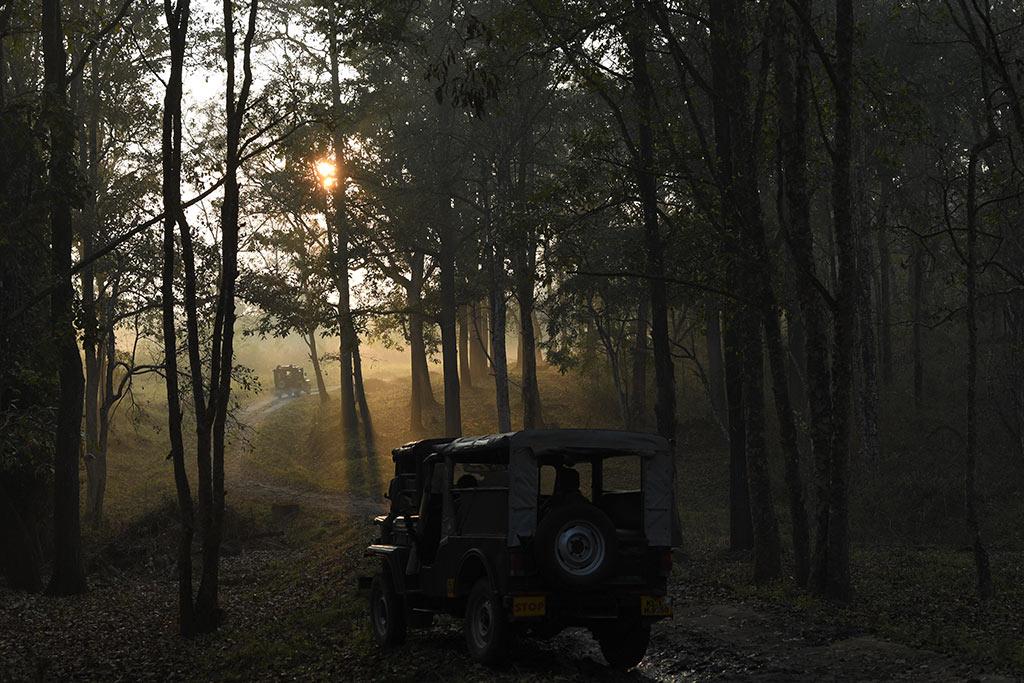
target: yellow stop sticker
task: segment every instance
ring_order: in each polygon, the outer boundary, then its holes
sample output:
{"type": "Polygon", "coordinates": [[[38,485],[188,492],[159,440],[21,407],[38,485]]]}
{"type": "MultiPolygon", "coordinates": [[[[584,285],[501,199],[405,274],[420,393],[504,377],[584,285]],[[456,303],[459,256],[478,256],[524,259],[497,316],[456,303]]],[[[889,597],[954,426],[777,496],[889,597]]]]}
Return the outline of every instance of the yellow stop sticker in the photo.
{"type": "Polygon", "coordinates": [[[641,616],[672,616],[672,605],[668,597],[652,596],[641,596],[641,616]]]}
{"type": "Polygon", "coordinates": [[[535,617],[544,616],[546,612],[546,597],[542,595],[540,596],[513,596],[512,609],[514,618],[535,617]]]}

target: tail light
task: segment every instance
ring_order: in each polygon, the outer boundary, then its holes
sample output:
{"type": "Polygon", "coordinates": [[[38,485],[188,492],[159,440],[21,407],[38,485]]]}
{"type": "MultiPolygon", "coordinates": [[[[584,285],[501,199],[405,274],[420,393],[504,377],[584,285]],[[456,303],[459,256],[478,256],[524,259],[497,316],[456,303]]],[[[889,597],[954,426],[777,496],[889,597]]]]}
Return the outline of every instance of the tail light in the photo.
{"type": "Polygon", "coordinates": [[[520,550],[509,550],[509,572],[510,576],[525,576],[529,573],[528,560],[526,554],[520,550]]]}
{"type": "Polygon", "coordinates": [[[673,558],[671,550],[666,550],[659,553],[658,562],[659,575],[667,577],[671,575],[673,563],[673,558]]]}

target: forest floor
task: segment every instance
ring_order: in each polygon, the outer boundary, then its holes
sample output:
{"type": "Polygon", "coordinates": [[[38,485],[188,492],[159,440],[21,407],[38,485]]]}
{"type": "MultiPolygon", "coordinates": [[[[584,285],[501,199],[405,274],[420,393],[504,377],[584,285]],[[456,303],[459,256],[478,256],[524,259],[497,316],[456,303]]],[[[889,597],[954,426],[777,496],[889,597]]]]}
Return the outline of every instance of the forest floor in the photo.
{"type": "MultiPolygon", "coordinates": [[[[785,583],[755,588],[746,583],[748,563],[721,550],[720,513],[683,513],[688,545],[677,554],[671,589],[677,616],[656,626],[647,657],[636,671],[617,675],[606,668],[596,646],[585,631],[569,630],[546,642],[517,642],[508,665],[486,670],[467,658],[458,619],[439,618],[432,628],[412,632],[404,647],[382,655],[373,644],[366,623],[365,596],[356,589],[356,578],[373,570],[361,553],[373,532],[368,518],[382,508],[390,458],[355,458],[330,467],[323,460],[330,430],[317,429],[337,413],[316,408],[315,396],[288,400],[257,399],[242,412],[251,425],[248,449],[239,448],[228,464],[228,511],[221,576],[221,601],[227,616],[219,632],[186,640],[175,636],[174,540],[176,532],[173,503],[158,496],[146,511],[137,514],[138,496],[149,496],[151,473],[141,471],[132,498],[111,507],[133,511],[126,521],[91,539],[89,594],[64,599],[12,593],[0,585],[0,680],[207,680],[211,679],[478,680],[894,680],[1019,680],[1024,673],[1024,634],[1020,616],[1024,553],[1005,551],[994,555],[999,590],[1012,598],[983,610],[968,599],[955,598],[969,581],[969,555],[935,548],[860,550],[855,554],[858,600],[840,610],[811,600],[785,583]]],[[[398,433],[386,435],[388,447],[403,440],[398,433]]],[[[140,435],[136,447],[149,449],[146,435],[140,435]]],[[[374,414],[388,417],[386,404],[374,414]]],[[[703,484],[693,477],[694,492],[703,484]]]]}

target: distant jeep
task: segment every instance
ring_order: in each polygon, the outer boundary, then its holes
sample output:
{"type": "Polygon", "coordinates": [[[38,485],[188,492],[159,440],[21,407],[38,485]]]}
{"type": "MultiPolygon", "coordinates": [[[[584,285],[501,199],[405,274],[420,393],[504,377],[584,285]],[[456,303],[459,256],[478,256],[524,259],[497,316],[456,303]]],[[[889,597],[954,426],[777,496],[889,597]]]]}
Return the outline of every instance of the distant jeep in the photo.
{"type": "Polygon", "coordinates": [[[513,634],[551,637],[569,625],[590,629],[610,666],[627,670],[640,662],[648,647],[652,623],[672,615],[665,586],[672,567],[674,497],[671,452],[667,440],[651,434],[589,430],[538,430],[469,438],[424,440],[394,449],[395,476],[389,486],[390,513],[376,518],[380,537],[366,552],[382,559],[378,574],[361,578],[361,586],[370,589],[370,616],[374,638],[382,647],[403,643],[408,626],[428,626],[439,612],[463,617],[468,652],[477,660],[490,664],[504,657],[513,634]]]}
{"type": "Polygon", "coordinates": [[[309,394],[311,389],[310,381],[305,375],[303,368],[293,365],[279,365],[274,370],[274,384],[275,394],[278,398],[286,396],[297,396],[302,393],[309,394]]]}

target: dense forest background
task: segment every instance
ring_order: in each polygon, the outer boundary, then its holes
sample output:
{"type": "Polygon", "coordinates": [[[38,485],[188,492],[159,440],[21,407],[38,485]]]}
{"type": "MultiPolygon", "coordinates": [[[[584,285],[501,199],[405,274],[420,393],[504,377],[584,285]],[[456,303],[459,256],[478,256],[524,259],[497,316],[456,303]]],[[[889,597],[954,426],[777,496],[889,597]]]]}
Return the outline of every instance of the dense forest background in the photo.
{"type": "MultiPolygon", "coordinates": [[[[0,604],[0,627],[50,622],[49,636],[62,631],[57,597],[115,590],[111,576],[160,575],[163,619],[149,630],[194,636],[227,630],[249,607],[234,592],[233,556],[282,535],[304,563],[355,567],[363,520],[387,485],[390,449],[409,439],[533,428],[597,426],[660,432],[675,444],[683,541],[676,576],[691,600],[753,599],[1011,671],[1024,669],[1024,495],[1024,8],[1015,0],[675,0],[373,1],[0,0],[0,604]],[[281,498],[343,521],[341,537],[280,529],[281,498]],[[304,366],[315,395],[287,401],[267,396],[275,364],[304,366]]],[[[312,622],[305,604],[299,632],[356,623],[346,605],[312,622]]],[[[37,666],[45,646],[3,636],[0,645],[37,666]]]]}

